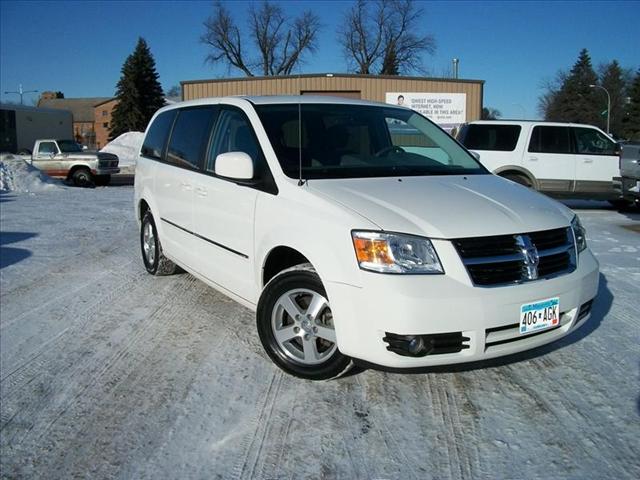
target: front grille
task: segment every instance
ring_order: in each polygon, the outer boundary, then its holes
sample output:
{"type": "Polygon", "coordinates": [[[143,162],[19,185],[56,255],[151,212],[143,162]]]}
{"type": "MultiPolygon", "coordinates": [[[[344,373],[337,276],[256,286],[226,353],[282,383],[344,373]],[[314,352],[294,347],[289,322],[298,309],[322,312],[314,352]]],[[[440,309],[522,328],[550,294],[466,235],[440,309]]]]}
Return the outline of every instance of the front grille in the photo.
{"type": "Polygon", "coordinates": [[[97,156],[98,158],[98,163],[99,167],[103,168],[112,167],[118,167],[119,159],[117,155],[106,152],[98,152],[97,156]]]}
{"type": "Polygon", "coordinates": [[[525,282],[572,272],[576,266],[576,255],[573,236],[570,227],[557,229],[519,234],[457,239],[453,242],[474,284],[478,286],[494,286],[525,282]],[[538,260],[536,265],[534,258],[537,253],[538,260]]]}
{"type": "Polygon", "coordinates": [[[516,342],[517,342],[537,336],[547,334],[557,329],[566,324],[567,320],[566,312],[560,314],[560,321],[558,325],[544,330],[525,334],[520,334],[520,324],[516,323],[508,325],[486,329],[485,334],[485,352],[495,346],[516,342]]]}

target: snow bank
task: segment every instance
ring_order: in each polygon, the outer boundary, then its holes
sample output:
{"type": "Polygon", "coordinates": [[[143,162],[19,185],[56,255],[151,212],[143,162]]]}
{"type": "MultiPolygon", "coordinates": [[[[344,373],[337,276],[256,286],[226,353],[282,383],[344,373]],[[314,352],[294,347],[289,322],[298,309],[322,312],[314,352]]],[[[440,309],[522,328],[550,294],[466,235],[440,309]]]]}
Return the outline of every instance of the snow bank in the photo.
{"type": "Polygon", "coordinates": [[[136,158],[141,148],[144,136],[144,132],[127,132],[114,139],[102,148],[101,151],[116,154],[119,159],[119,165],[123,173],[127,173],[127,170],[131,170],[131,174],[135,170],[136,158]]]}
{"type": "Polygon", "coordinates": [[[0,191],[6,191],[30,193],[45,191],[61,187],[61,182],[48,176],[26,162],[19,156],[8,154],[2,154],[0,157],[0,191]]]}

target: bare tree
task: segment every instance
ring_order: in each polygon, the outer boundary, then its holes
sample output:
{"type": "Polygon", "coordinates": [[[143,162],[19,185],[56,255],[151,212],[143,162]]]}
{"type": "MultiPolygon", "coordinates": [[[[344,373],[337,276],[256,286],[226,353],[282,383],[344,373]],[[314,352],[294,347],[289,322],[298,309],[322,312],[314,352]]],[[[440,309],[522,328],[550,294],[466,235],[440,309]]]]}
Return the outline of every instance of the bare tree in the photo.
{"type": "Polygon", "coordinates": [[[496,120],[502,117],[502,113],[497,109],[489,107],[484,107],[482,110],[481,116],[481,120],[496,120]]]}
{"type": "Polygon", "coordinates": [[[423,72],[421,57],[424,53],[433,54],[437,45],[433,36],[417,34],[424,13],[422,9],[416,9],[413,0],[378,0],[374,1],[357,0],[354,6],[348,11],[338,32],[338,39],[348,60],[354,65],[358,74],[369,74],[376,70],[383,74],[395,75],[405,72],[423,72]]]}
{"type": "Polygon", "coordinates": [[[204,22],[205,33],[200,40],[211,47],[211,52],[207,57],[207,61],[212,62],[224,61],[229,67],[235,67],[249,76],[254,76],[257,70],[264,76],[289,75],[302,60],[302,56],[307,52],[314,52],[316,48],[317,35],[321,25],[318,16],[310,11],[306,11],[296,18],[288,19],[279,5],[265,0],[256,8],[252,6],[249,12],[247,24],[247,37],[251,39],[249,54],[243,43],[243,35],[228,10],[220,0],[214,5],[214,14],[204,22]]]}

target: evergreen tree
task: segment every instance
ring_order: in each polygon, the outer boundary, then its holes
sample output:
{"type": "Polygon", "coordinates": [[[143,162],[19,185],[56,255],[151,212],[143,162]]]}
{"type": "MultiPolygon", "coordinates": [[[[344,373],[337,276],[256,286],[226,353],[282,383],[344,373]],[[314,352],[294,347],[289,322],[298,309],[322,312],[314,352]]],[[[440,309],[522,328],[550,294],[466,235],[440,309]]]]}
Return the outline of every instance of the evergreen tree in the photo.
{"type": "Polygon", "coordinates": [[[545,111],[545,119],[553,121],[576,122],[580,123],[593,124],[599,123],[601,110],[594,89],[589,86],[597,83],[597,76],[593,68],[588,51],[584,48],[580,53],[578,59],[558,90],[548,100],[545,111]]]}
{"type": "MultiPolygon", "coordinates": [[[[616,135],[622,135],[622,125],[626,88],[625,73],[616,60],[614,60],[601,68],[600,85],[606,89],[610,96],[611,105],[610,120],[610,132],[616,135]]],[[[607,109],[607,97],[605,92],[600,89],[596,89],[597,96],[596,105],[600,106],[601,117],[599,122],[595,124],[604,130],[606,127],[607,109]]]]}
{"type": "Polygon", "coordinates": [[[110,133],[110,141],[123,133],[131,131],[144,131],[153,114],[165,104],[162,88],[158,80],[159,76],[156,70],[154,59],[144,38],[139,38],[135,50],[125,61],[122,68],[122,75],[117,85],[116,95],[118,102],[113,111],[110,133]]]}
{"type": "Polygon", "coordinates": [[[629,101],[625,106],[625,116],[623,122],[623,131],[626,138],[630,140],[640,141],[640,70],[639,68],[628,91],[629,101]]]}

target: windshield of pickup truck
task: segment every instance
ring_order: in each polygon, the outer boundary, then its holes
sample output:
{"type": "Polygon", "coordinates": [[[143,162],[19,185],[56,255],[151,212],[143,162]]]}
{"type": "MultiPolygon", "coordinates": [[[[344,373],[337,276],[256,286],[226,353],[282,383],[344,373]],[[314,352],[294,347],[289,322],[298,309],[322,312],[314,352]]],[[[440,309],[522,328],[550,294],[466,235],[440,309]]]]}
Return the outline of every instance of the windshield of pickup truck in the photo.
{"type": "Polygon", "coordinates": [[[297,178],[300,174],[300,155],[302,166],[301,178],[308,179],[438,175],[455,175],[488,174],[487,170],[445,132],[424,117],[410,109],[379,106],[336,104],[282,104],[278,105],[257,105],[256,109],[283,170],[288,177],[297,178]]]}
{"type": "Polygon", "coordinates": [[[79,144],[74,141],[70,140],[57,140],[58,145],[62,153],[71,153],[82,152],[82,148],[79,144]]]}

